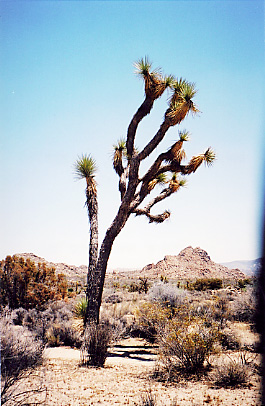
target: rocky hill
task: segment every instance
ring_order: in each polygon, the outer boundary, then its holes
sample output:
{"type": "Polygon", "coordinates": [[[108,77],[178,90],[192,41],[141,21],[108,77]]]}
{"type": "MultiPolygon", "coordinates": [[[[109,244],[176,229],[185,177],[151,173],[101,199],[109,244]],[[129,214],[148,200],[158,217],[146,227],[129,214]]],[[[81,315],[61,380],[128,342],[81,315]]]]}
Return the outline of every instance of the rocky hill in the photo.
{"type": "Polygon", "coordinates": [[[247,276],[238,269],[230,269],[222,265],[213,262],[207,252],[200,248],[193,248],[190,246],[181,251],[177,256],[166,255],[164,259],[155,264],[149,264],[142,269],[141,274],[150,277],[158,277],[162,275],[168,278],[180,279],[184,279],[213,278],[217,278],[228,279],[233,278],[239,279],[244,278],[247,276]]]}
{"type": "Polygon", "coordinates": [[[68,280],[74,282],[78,281],[83,282],[86,280],[87,270],[87,266],[83,265],[79,266],[72,265],[68,265],[63,263],[56,263],[50,262],[32,253],[23,253],[19,254],[15,254],[17,255],[15,256],[22,257],[25,259],[29,258],[32,261],[37,265],[39,263],[44,263],[50,268],[55,268],[57,274],[61,273],[65,274],[68,280]]]}
{"type": "MultiPolygon", "coordinates": [[[[190,246],[181,251],[177,256],[169,255],[165,256],[164,259],[155,264],[150,264],[146,266],[141,270],[130,271],[131,276],[145,276],[151,278],[158,278],[162,275],[174,279],[190,279],[206,278],[239,279],[247,277],[242,271],[236,268],[234,269],[230,269],[223,265],[213,262],[207,252],[200,248],[193,248],[190,246]]],[[[25,259],[28,258],[37,264],[40,263],[46,263],[47,267],[54,267],[57,273],[64,273],[69,281],[74,282],[79,281],[84,283],[86,280],[87,270],[87,266],[83,265],[79,266],[69,265],[62,263],[53,263],[31,253],[15,254],[25,259]]],[[[124,270],[116,270],[113,275],[125,275],[124,270]]],[[[112,272],[108,275],[112,276],[112,272]]]]}

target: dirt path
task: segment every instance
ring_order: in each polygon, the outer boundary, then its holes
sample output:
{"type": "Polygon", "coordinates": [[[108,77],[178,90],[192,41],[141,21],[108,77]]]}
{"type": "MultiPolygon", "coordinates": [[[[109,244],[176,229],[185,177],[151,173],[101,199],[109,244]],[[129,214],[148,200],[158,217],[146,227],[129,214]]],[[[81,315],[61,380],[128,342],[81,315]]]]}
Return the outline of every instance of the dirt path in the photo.
{"type": "Polygon", "coordinates": [[[148,345],[141,339],[130,339],[122,341],[112,349],[112,354],[107,358],[105,368],[88,368],[79,366],[80,356],[79,350],[63,347],[46,349],[46,360],[44,381],[47,388],[46,406],[56,406],[129,405],[141,405],[141,395],[151,389],[157,400],[157,406],[189,406],[218,405],[227,406],[258,406],[258,383],[253,381],[253,385],[249,388],[229,390],[223,389],[216,390],[212,388],[205,382],[184,382],[180,384],[165,386],[167,385],[147,379],[155,365],[156,357],[154,348],[148,345]]]}

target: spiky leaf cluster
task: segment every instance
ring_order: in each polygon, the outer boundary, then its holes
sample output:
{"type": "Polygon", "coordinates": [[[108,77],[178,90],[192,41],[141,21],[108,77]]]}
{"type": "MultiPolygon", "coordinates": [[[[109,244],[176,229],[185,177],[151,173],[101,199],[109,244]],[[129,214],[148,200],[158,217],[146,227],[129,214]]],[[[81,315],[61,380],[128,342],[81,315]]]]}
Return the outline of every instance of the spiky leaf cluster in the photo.
{"type": "Polygon", "coordinates": [[[157,174],[155,178],[151,180],[148,184],[148,190],[151,191],[157,185],[165,185],[167,182],[167,177],[165,173],[159,173],[161,174],[157,174]]]}
{"type": "Polygon", "coordinates": [[[180,79],[175,81],[173,86],[174,92],[170,100],[169,108],[166,113],[166,117],[169,122],[171,126],[178,124],[183,121],[186,116],[189,112],[196,113],[199,111],[192,100],[196,93],[195,84],[187,82],[185,79],[180,78],[180,79]]]}
{"type": "Polygon", "coordinates": [[[216,158],[214,151],[210,148],[208,148],[204,154],[201,154],[197,156],[192,157],[189,163],[186,168],[186,172],[187,174],[194,173],[204,161],[207,166],[213,165],[212,164],[216,158]]]}
{"type": "Polygon", "coordinates": [[[163,77],[160,67],[151,71],[152,65],[147,56],[136,62],[134,65],[136,69],[136,74],[143,78],[145,85],[145,92],[146,96],[153,100],[157,99],[162,95],[166,88],[172,87],[174,83],[175,79],[173,75],[170,75],[163,77]]]}
{"type": "Polygon", "coordinates": [[[122,138],[118,140],[117,144],[114,144],[113,147],[114,151],[113,156],[113,165],[114,169],[120,177],[123,172],[123,158],[127,156],[126,143],[125,139],[123,138],[122,138]]]}
{"type": "Polygon", "coordinates": [[[78,158],[75,164],[75,174],[78,180],[79,179],[85,179],[87,184],[87,188],[86,190],[88,198],[91,194],[97,195],[95,176],[97,169],[95,160],[90,156],[92,155],[82,155],[82,156],[78,158]]]}

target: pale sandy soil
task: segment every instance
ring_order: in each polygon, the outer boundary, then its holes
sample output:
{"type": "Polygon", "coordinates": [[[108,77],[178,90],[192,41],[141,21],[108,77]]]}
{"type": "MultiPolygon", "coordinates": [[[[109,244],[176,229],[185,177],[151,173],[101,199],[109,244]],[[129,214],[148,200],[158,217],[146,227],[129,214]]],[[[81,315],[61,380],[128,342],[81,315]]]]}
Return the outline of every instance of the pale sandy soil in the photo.
{"type": "MultiPolygon", "coordinates": [[[[200,406],[204,405],[245,406],[259,405],[259,384],[256,377],[251,378],[251,386],[242,389],[214,389],[208,381],[190,382],[184,382],[168,385],[149,379],[150,374],[155,365],[156,357],[154,349],[146,344],[144,340],[131,338],[120,342],[120,345],[112,348],[112,355],[108,357],[104,368],[88,368],[79,366],[80,358],[80,351],[64,347],[46,349],[45,367],[39,370],[39,375],[43,374],[45,385],[47,389],[45,405],[50,406],[65,406],[120,405],[141,405],[141,395],[151,388],[152,393],[156,395],[157,406],[200,406]]],[[[33,387],[35,378],[31,378],[30,385],[28,381],[26,385],[33,387]]]]}

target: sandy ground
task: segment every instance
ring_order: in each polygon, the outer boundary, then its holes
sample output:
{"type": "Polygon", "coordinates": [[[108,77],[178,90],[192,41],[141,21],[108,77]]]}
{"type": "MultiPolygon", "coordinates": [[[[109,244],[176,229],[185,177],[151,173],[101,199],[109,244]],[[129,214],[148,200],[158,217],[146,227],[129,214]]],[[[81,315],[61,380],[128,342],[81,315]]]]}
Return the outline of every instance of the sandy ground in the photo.
{"type": "MultiPolygon", "coordinates": [[[[66,347],[52,348],[47,349],[45,365],[38,370],[38,375],[42,377],[47,390],[44,404],[48,406],[111,405],[142,405],[141,396],[151,389],[156,398],[156,406],[200,406],[204,405],[245,406],[259,405],[259,384],[255,378],[251,381],[251,386],[241,389],[215,389],[207,382],[183,382],[169,386],[149,379],[150,373],[154,368],[156,360],[155,349],[150,346],[142,339],[129,339],[122,341],[112,349],[112,354],[108,357],[104,368],[92,368],[80,367],[80,351],[66,347]]],[[[34,387],[34,377],[30,381],[30,386],[34,387]]]]}

